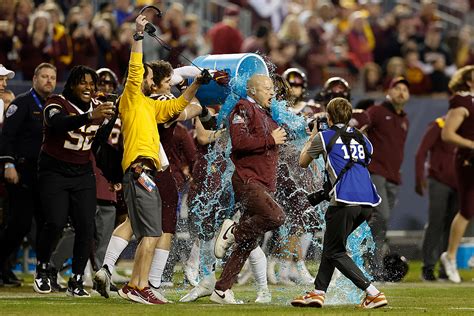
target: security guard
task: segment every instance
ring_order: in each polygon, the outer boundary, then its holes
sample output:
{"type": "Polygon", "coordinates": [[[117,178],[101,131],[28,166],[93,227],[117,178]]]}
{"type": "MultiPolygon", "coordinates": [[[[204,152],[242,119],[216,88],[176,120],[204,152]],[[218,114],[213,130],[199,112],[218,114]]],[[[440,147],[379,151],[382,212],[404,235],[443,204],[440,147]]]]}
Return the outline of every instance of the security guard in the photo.
{"type": "Polygon", "coordinates": [[[9,205],[4,229],[0,235],[0,264],[3,281],[5,285],[21,285],[5,262],[20,245],[25,235],[29,233],[33,216],[39,214],[38,208],[40,207],[39,193],[37,183],[37,162],[43,138],[43,108],[47,98],[54,90],[56,86],[56,68],[48,63],[42,63],[35,68],[33,80],[33,87],[28,91],[18,96],[10,105],[6,111],[4,124],[0,141],[0,154],[5,162],[4,168],[4,175],[9,198],[9,205]]]}

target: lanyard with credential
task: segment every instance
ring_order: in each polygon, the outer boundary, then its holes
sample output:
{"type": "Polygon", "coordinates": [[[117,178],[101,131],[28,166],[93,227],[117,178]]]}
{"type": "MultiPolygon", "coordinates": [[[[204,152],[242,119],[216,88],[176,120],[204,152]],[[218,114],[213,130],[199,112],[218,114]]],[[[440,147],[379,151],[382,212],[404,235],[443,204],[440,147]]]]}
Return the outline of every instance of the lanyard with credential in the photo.
{"type": "Polygon", "coordinates": [[[30,91],[37,106],[40,110],[41,111],[42,111],[44,106],[41,103],[37,95],[33,89],[30,89],[30,91]]]}

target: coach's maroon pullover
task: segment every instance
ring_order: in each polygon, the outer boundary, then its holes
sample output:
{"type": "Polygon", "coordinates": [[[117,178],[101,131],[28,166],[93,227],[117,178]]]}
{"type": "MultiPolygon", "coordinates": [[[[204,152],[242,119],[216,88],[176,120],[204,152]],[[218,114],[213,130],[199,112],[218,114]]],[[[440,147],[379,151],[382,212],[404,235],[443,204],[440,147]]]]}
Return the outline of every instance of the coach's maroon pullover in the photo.
{"type": "Polygon", "coordinates": [[[246,183],[251,182],[257,182],[262,184],[267,187],[270,191],[275,191],[276,185],[276,172],[278,156],[278,149],[271,134],[278,126],[276,122],[271,118],[270,112],[249,100],[241,99],[236,105],[230,116],[230,134],[232,145],[232,160],[235,166],[235,171],[240,178],[246,183]]]}
{"type": "Polygon", "coordinates": [[[424,165],[429,152],[429,176],[444,184],[445,184],[454,189],[457,187],[456,182],[456,178],[454,164],[454,160],[456,149],[454,145],[442,141],[441,136],[441,131],[445,123],[444,118],[441,117],[430,123],[423,137],[416,154],[416,183],[421,183],[425,176],[425,170],[424,165]]]}
{"type": "Polygon", "coordinates": [[[379,175],[398,185],[401,184],[401,175],[400,170],[404,156],[404,149],[408,131],[408,119],[405,112],[397,114],[393,106],[390,102],[386,101],[381,104],[370,107],[367,111],[370,121],[370,125],[368,129],[368,137],[373,146],[373,153],[371,162],[368,169],[371,173],[379,175]]]}

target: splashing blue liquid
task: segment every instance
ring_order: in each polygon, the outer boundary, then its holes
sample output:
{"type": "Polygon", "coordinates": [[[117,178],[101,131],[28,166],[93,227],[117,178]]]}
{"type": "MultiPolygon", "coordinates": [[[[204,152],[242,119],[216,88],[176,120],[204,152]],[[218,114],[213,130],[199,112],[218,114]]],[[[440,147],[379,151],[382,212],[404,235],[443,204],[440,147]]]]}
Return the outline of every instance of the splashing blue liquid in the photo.
{"type": "MultiPolygon", "coordinates": [[[[196,195],[192,203],[191,212],[197,215],[197,222],[198,230],[204,231],[203,221],[208,214],[211,208],[218,210],[214,219],[214,231],[217,231],[223,219],[233,217],[235,210],[234,194],[232,188],[231,178],[235,168],[230,158],[232,148],[228,131],[226,136],[218,140],[209,150],[205,157],[207,161],[207,171],[209,175],[216,174],[221,179],[220,187],[215,187],[210,176],[205,179],[205,190],[196,195]],[[229,198],[222,198],[227,194],[229,198]]],[[[271,116],[280,126],[284,126],[290,137],[289,146],[282,146],[281,154],[296,157],[301,150],[307,138],[305,119],[287,110],[286,101],[280,101],[272,100],[271,107],[271,116]]],[[[370,278],[364,267],[364,254],[373,249],[374,245],[369,226],[365,223],[349,236],[347,248],[353,259],[366,276],[370,278]]],[[[326,302],[330,304],[340,304],[359,303],[363,293],[344,276],[339,276],[331,283],[326,302]]],[[[229,81],[229,93],[221,107],[217,121],[220,128],[229,126],[228,118],[239,99],[247,97],[242,93],[251,74],[240,74],[229,81]]],[[[321,231],[325,229],[324,215],[328,205],[326,201],[316,207],[304,210],[303,230],[309,232],[321,231]]],[[[312,188],[308,188],[307,183],[298,183],[302,191],[307,194],[322,187],[322,176],[321,171],[325,168],[323,159],[319,158],[313,162],[317,167],[310,172],[312,188]]],[[[290,230],[286,227],[280,227],[282,235],[288,242],[290,230]]],[[[209,258],[200,258],[201,267],[204,265],[209,266],[209,258]]],[[[301,174],[301,170],[290,171],[290,177],[295,178],[295,173],[301,174]]],[[[207,275],[212,271],[201,271],[201,275],[207,275]]],[[[316,246],[322,250],[321,242],[316,246]]],[[[210,260],[215,262],[215,257],[210,260]]],[[[293,254],[284,253],[288,256],[293,254]]]]}

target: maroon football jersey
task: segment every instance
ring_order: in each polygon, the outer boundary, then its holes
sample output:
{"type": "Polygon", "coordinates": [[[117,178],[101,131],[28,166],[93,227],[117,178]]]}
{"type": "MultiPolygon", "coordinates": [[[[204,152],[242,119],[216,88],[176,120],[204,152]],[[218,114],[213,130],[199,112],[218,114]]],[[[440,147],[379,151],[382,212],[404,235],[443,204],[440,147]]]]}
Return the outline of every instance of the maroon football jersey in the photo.
{"type": "MultiPolygon", "coordinates": [[[[474,141],[474,94],[467,92],[458,92],[451,97],[449,103],[450,104],[449,108],[452,109],[460,107],[463,107],[467,109],[469,113],[469,116],[465,118],[460,126],[457,131],[458,134],[463,137],[474,141]]],[[[466,148],[459,148],[458,151],[460,154],[471,155],[471,150],[466,148]]]]}
{"type": "MultiPolygon", "coordinates": [[[[87,164],[91,159],[91,147],[93,139],[100,125],[101,120],[94,120],[73,131],[63,132],[55,131],[45,123],[42,150],[49,155],[59,160],[75,164],[87,164]]],[[[60,95],[53,95],[46,101],[45,112],[48,107],[54,107],[50,112],[55,110],[66,115],[80,115],[91,111],[100,104],[94,98],[87,112],[83,111],[60,95]]]]}

